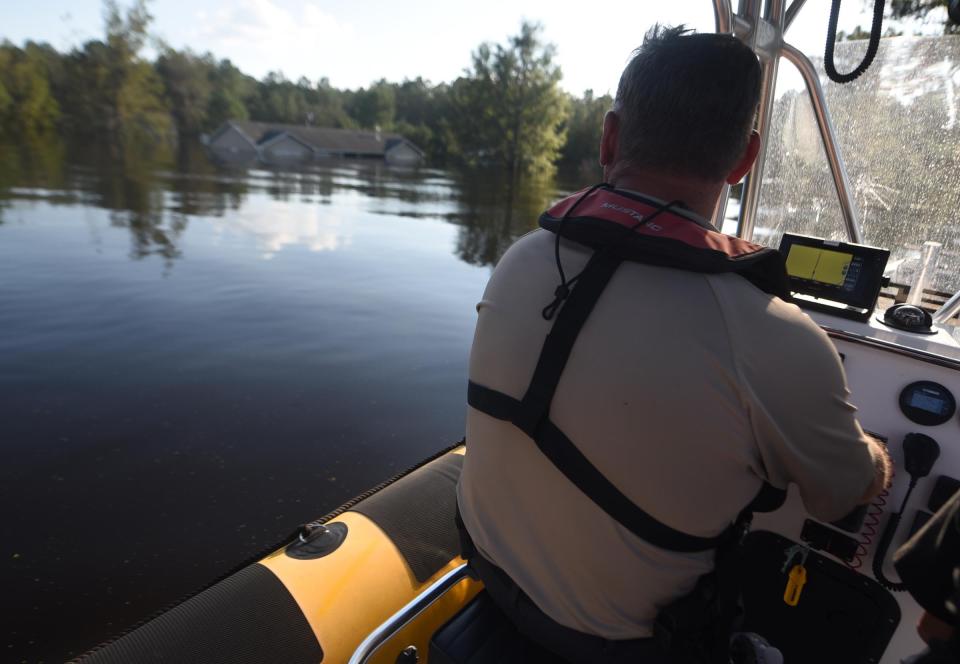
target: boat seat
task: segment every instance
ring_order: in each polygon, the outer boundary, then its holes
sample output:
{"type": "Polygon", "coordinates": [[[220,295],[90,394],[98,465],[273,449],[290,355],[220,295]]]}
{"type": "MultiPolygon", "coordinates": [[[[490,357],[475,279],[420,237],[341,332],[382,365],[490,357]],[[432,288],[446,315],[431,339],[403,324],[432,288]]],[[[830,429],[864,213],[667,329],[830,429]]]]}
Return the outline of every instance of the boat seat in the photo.
{"type": "Polygon", "coordinates": [[[563,664],[565,661],[534,643],[521,634],[495,605],[486,592],[482,591],[471,602],[435,633],[429,647],[429,663],[434,664],[521,664],[534,662],[545,664],[563,664]]]}

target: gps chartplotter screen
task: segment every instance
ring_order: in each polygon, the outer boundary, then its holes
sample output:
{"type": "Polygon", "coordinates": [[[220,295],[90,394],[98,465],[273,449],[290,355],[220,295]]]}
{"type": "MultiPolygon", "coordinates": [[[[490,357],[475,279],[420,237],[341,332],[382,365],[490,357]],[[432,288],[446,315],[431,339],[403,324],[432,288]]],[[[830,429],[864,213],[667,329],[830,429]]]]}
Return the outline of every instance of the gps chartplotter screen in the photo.
{"type": "Polygon", "coordinates": [[[837,286],[843,285],[848,273],[848,269],[854,259],[853,254],[799,245],[793,245],[790,249],[786,263],[789,276],[837,286]]]}
{"type": "Polygon", "coordinates": [[[781,241],[780,250],[785,259],[791,290],[794,294],[827,301],[869,313],[874,308],[881,285],[883,272],[889,255],[889,251],[863,245],[838,242],[786,233],[781,241]]]}

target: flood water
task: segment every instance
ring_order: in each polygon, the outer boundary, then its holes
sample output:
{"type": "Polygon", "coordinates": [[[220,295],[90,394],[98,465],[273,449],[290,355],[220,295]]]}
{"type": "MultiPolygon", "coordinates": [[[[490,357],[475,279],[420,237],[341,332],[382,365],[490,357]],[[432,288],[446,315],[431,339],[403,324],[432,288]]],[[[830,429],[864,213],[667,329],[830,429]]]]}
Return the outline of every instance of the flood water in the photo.
{"type": "Polygon", "coordinates": [[[512,197],[497,174],[392,169],[381,163],[336,161],[302,170],[215,164],[196,145],[154,161],[127,154],[47,144],[0,149],[0,555],[0,612],[4,617],[1,661],[59,661],[74,656],[213,578],[308,521],[462,436],[467,362],[477,303],[494,261],[516,236],[530,228],[547,201],[578,184],[526,183],[512,197]]]}

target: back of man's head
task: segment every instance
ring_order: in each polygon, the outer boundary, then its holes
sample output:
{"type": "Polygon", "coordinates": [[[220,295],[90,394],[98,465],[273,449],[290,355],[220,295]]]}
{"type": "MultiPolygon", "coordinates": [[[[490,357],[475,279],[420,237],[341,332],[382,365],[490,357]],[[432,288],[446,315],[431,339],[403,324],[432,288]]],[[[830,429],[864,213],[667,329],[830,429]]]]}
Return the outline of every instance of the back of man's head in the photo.
{"type": "Polygon", "coordinates": [[[656,26],[646,34],[642,47],[636,50],[620,79],[614,109],[620,118],[618,143],[617,168],[635,170],[655,169],[664,173],[712,182],[723,180],[744,155],[758,105],[761,80],[760,66],[754,53],[733,36],[716,34],[693,34],[682,26],[671,28],[656,26]]]}

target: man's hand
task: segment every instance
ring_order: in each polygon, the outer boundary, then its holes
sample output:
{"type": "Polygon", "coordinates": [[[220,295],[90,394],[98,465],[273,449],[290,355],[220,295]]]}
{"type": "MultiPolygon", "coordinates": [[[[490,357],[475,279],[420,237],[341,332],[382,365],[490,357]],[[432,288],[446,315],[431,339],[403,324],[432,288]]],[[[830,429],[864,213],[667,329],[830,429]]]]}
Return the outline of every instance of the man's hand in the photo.
{"type": "Polygon", "coordinates": [[[860,501],[861,504],[869,504],[883,491],[891,486],[893,475],[893,463],[883,442],[868,434],[866,438],[874,460],[875,476],[873,481],[860,501]]]}
{"type": "Polygon", "coordinates": [[[925,643],[929,644],[934,640],[948,642],[953,636],[954,632],[954,628],[940,619],[926,611],[924,611],[919,620],[917,627],[918,634],[925,643]]]}

